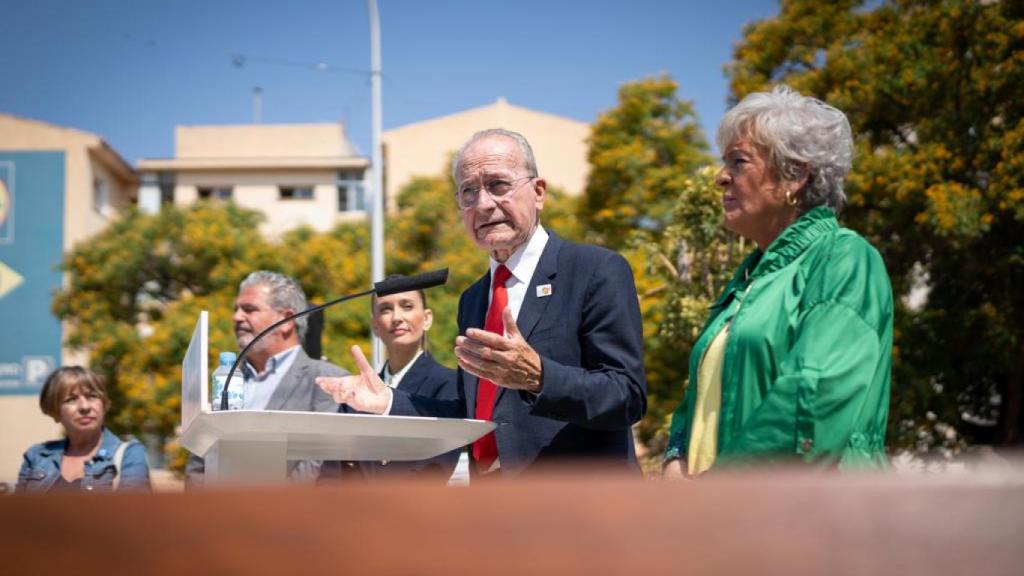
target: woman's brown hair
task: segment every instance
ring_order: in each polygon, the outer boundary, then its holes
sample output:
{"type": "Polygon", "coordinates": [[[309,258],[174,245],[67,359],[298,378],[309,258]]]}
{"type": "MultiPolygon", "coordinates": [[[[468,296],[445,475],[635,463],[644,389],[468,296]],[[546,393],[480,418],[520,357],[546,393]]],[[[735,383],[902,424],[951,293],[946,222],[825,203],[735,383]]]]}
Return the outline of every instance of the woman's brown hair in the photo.
{"type": "Polygon", "coordinates": [[[60,417],[60,406],[67,391],[78,387],[84,392],[93,392],[101,399],[105,410],[109,408],[110,402],[103,380],[96,374],[87,368],[80,366],[66,366],[57,369],[48,376],[40,392],[40,407],[43,413],[59,421],[60,417]]]}

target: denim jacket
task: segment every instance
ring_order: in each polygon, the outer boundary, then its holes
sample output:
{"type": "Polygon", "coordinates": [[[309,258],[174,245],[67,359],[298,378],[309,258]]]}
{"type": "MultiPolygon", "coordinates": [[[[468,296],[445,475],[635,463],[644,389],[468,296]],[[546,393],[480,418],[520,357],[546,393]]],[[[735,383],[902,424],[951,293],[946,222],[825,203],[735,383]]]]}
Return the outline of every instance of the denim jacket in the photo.
{"type": "MultiPolygon", "coordinates": [[[[16,487],[17,492],[46,492],[55,484],[59,476],[63,455],[67,445],[67,439],[61,439],[34,445],[25,452],[16,487]]],[[[115,452],[122,441],[108,429],[104,427],[101,445],[92,459],[85,463],[81,485],[83,491],[111,491],[116,472],[114,462],[115,452]]],[[[146,489],[150,488],[148,464],[144,447],[138,441],[129,440],[123,456],[119,489],[146,489]]]]}

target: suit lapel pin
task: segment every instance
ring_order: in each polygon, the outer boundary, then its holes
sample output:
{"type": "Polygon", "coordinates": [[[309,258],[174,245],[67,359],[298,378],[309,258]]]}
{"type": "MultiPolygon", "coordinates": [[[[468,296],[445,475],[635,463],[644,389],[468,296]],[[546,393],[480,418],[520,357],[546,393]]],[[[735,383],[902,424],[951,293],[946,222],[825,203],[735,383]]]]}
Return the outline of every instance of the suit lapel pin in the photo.
{"type": "Polygon", "coordinates": [[[537,298],[550,296],[552,293],[552,284],[543,284],[545,285],[540,285],[536,287],[536,294],[537,298]]]}

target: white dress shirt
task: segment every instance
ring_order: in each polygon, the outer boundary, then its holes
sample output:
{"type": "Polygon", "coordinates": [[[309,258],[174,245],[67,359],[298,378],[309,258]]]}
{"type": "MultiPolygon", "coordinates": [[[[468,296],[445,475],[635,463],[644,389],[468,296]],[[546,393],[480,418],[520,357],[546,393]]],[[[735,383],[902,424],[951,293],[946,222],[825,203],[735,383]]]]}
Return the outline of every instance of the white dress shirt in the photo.
{"type": "MultiPolygon", "coordinates": [[[[538,223],[537,227],[526,244],[517,248],[503,264],[491,258],[490,262],[491,286],[488,295],[488,310],[493,297],[495,272],[499,266],[505,265],[512,274],[505,285],[507,290],[507,307],[511,310],[513,317],[517,320],[533,276],[549,237],[545,229],[538,223]]],[[[493,473],[500,469],[500,457],[496,457],[487,473],[493,473]]],[[[455,482],[455,478],[459,471],[458,466],[450,481],[455,482]]],[[[466,464],[468,469],[468,455],[466,464]]]]}
{"type": "Polygon", "coordinates": [[[511,310],[513,317],[517,319],[535,270],[548,240],[550,236],[539,223],[527,243],[521,246],[503,263],[498,262],[491,257],[490,263],[491,281],[492,285],[488,295],[488,309],[493,295],[493,280],[496,269],[503,264],[508,268],[512,275],[506,283],[508,299],[508,306],[511,310]]]}
{"type": "Polygon", "coordinates": [[[424,353],[421,348],[414,357],[400,370],[396,373],[392,374],[389,367],[389,361],[385,363],[384,367],[382,370],[384,383],[388,386],[393,389],[398,387],[401,381],[418,359],[424,353]]]}
{"type": "Polygon", "coordinates": [[[259,410],[265,410],[268,403],[283,377],[287,373],[294,361],[299,345],[295,345],[287,350],[280,352],[269,359],[263,372],[257,373],[254,367],[247,361],[243,373],[245,379],[243,386],[244,394],[243,403],[244,409],[259,410]]]}

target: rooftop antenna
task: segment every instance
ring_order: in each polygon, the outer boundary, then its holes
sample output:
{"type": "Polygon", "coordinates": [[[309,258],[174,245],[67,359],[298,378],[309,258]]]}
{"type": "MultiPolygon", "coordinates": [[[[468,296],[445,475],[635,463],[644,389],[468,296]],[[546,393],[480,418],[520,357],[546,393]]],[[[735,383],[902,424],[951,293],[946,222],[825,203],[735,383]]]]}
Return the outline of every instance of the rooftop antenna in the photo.
{"type": "Polygon", "coordinates": [[[261,124],[262,120],[262,90],[258,85],[252,89],[253,124],[261,124]]]}

